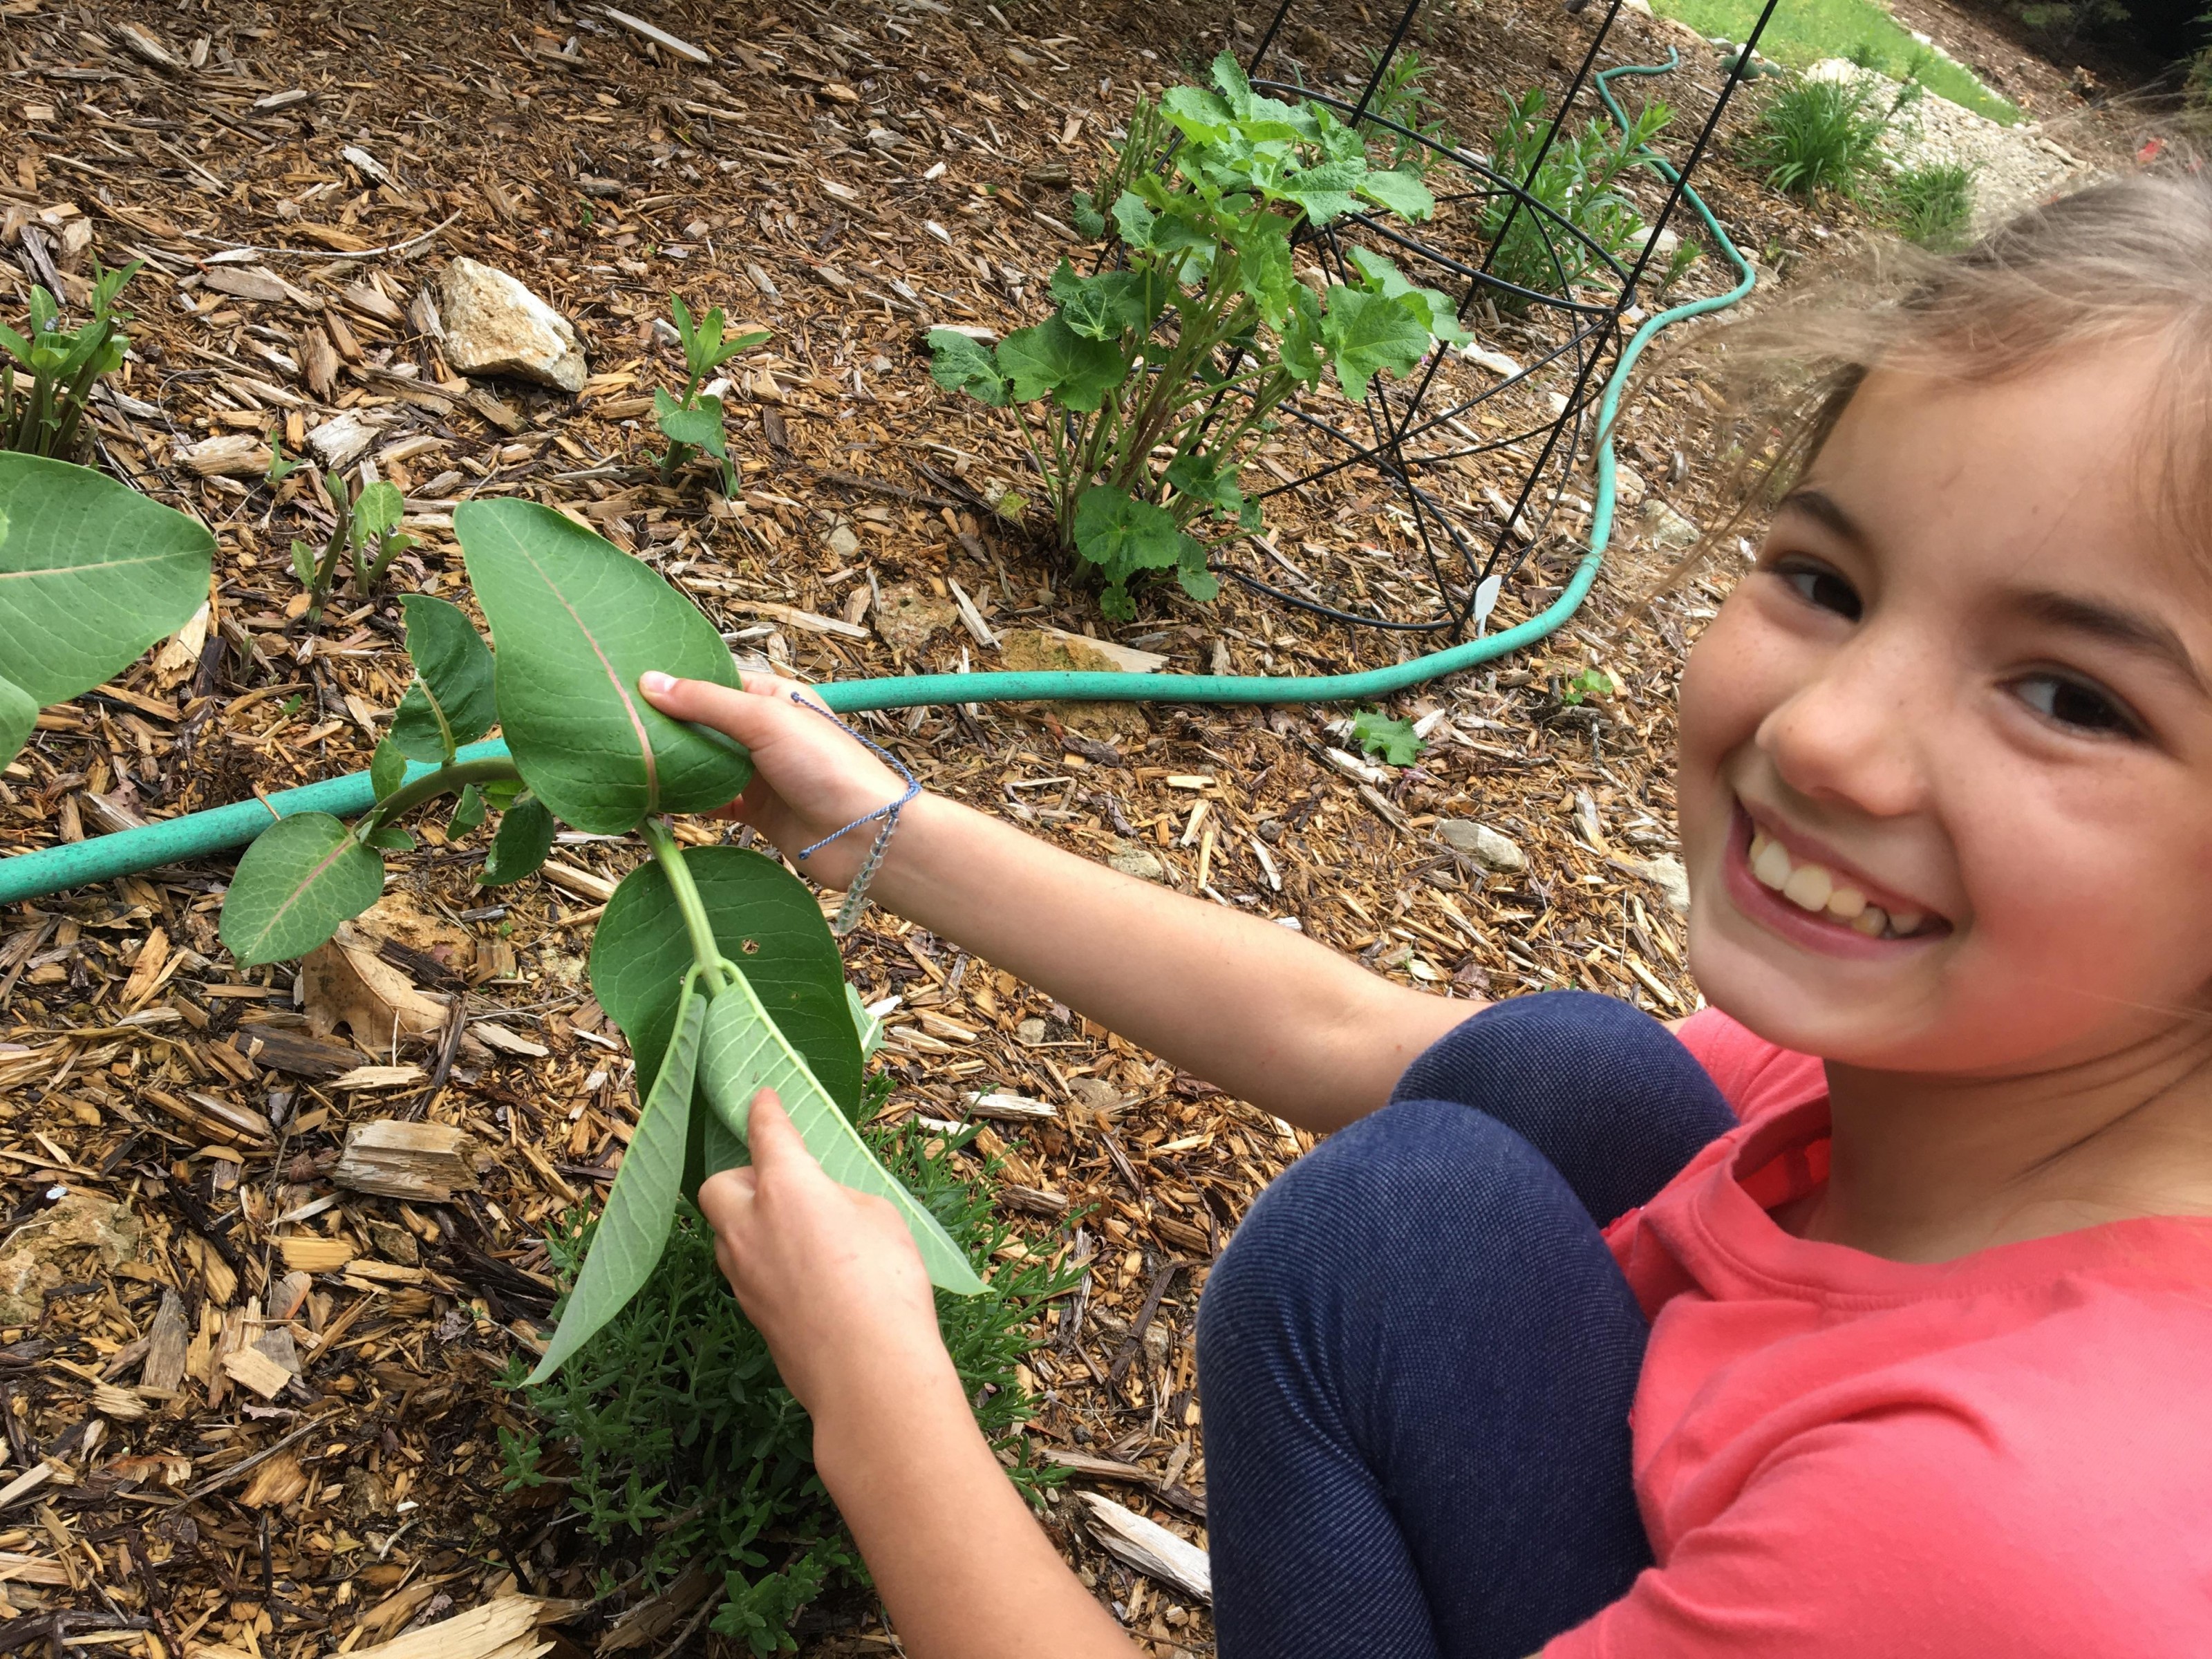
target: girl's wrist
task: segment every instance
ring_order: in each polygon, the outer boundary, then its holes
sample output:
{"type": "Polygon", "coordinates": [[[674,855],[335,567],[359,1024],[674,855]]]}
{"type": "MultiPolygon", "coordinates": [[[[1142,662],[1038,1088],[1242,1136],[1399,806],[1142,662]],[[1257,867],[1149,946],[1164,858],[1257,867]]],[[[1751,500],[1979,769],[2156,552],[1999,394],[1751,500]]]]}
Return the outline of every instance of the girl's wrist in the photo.
{"type": "Polygon", "coordinates": [[[980,1434],[948,1354],[939,1346],[934,1355],[918,1355],[911,1364],[898,1358],[854,1370],[811,1406],[816,1468],[835,1498],[853,1482],[882,1472],[890,1465],[980,1434]]]}

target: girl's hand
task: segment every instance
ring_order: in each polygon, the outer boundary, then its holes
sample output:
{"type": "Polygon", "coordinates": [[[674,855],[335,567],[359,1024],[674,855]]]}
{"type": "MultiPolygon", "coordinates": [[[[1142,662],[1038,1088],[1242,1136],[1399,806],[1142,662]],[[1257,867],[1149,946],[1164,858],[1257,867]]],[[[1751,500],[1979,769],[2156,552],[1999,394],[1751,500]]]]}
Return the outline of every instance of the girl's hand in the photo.
{"type": "MultiPolygon", "coordinates": [[[[740,690],[649,672],[641,678],[640,689],[652,705],[670,717],[710,726],[741,742],[750,751],[757,774],[742,795],[721,814],[750,823],[794,860],[802,849],[900,797],[906,786],[871,753],[826,717],[820,700],[798,684],[768,674],[742,673],[740,690]],[[794,695],[813,706],[799,707],[794,695]]],[[[843,887],[856,872],[873,838],[872,825],[819,848],[801,868],[824,887],[843,887]]]]}
{"type": "Polygon", "coordinates": [[[822,1428],[839,1426],[885,1403],[908,1401],[935,1385],[949,1385],[957,1405],[960,1386],[939,1332],[933,1291],[918,1251],[896,1210],[882,1199],[854,1192],[830,1180],[805,1147],[773,1091],[763,1089],[753,1098],[748,1136],[753,1164],[714,1176],[700,1189],[699,1206],[715,1231],[717,1261],[750,1319],[761,1331],[786,1384],[822,1428]]]}

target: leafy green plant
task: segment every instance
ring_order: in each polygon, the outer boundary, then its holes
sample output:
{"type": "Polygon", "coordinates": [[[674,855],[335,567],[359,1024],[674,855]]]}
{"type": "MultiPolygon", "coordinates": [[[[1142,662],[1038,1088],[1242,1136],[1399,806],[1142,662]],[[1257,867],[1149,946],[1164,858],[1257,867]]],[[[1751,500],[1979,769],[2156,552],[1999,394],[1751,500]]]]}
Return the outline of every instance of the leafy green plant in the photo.
{"type": "Polygon", "coordinates": [[[1121,170],[1127,184],[1111,206],[1127,267],[1083,277],[1064,261],[1050,283],[1055,314],[989,349],[957,330],[932,331],[933,376],[940,386],[1013,411],[1042,479],[1060,544],[1104,578],[1102,609],[1113,617],[1134,615],[1129,585],[1147,572],[1171,573],[1191,598],[1210,600],[1218,590],[1198,531],[1225,526],[1231,537],[1257,531],[1261,514],[1237,481],[1244,454],[1285,399],[1332,372],[1346,396],[1359,400],[1379,373],[1409,374],[1437,343],[1466,341],[1447,295],[1414,285],[1379,254],[1355,250],[1356,280],[1316,293],[1292,273],[1291,233],[1302,224],[1330,225],[1369,203],[1409,220],[1427,216],[1434,198],[1414,174],[1370,168],[1363,139],[1316,103],[1294,106],[1254,93],[1235,59],[1224,52],[1212,64],[1216,90],[1172,88],[1160,101],[1161,119],[1178,136],[1167,173],[1141,161],[1121,170]]]}
{"type": "Polygon", "coordinates": [[[1865,82],[1791,76],[1767,101],[1743,149],[1746,162],[1764,173],[1770,186],[1790,194],[1808,195],[1820,188],[1856,197],[1879,163],[1879,143],[1885,118],[1879,97],[1865,82]]]}
{"type": "MultiPolygon", "coordinates": [[[[1449,150],[1456,145],[1443,122],[1432,118],[1441,107],[1420,83],[1436,67],[1421,61],[1419,52],[1408,46],[1397,53],[1376,85],[1369,105],[1372,118],[1360,122],[1362,132],[1388,149],[1387,167],[1408,170],[1425,179],[1434,155],[1429,146],[1419,141],[1425,137],[1449,150]]],[[[1381,63],[1381,54],[1371,47],[1366,49],[1370,72],[1381,63]]]]}
{"type": "Polygon", "coordinates": [[[1508,312],[1525,312],[1532,295],[1565,296],[1605,258],[1618,258],[1646,233],[1634,204],[1618,185],[1626,173],[1656,164],[1647,146],[1671,123],[1670,109],[1656,101],[1639,109],[1626,129],[1593,118],[1577,133],[1553,135],[1553,123],[1545,118],[1546,94],[1534,88],[1517,100],[1508,100],[1505,113],[1491,135],[1493,174],[1526,190],[1547,212],[1539,212],[1503,191],[1485,200],[1480,220],[1481,235],[1491,246],[1489,273],[1525,294],[1500,293],[1495,301],[1508,312]]]}
{"type": "Polygon", "coordinates": [[[1414,763],[1426,744],[1416,732],[1412,720],[1390,717],[1377,710],[1362,710],[1354,715],[1352,721],[1352,736],[1365,753],[1395,767],[1414,763]]]}
{"type": "Polygon", "coordinates": [[[264,474],[264,482],[273,488],[306,464],[297,458],[288,459],[284,454],[281,435],[272,432],[270,441],[271,458],[264,474]]]}
{"type": "MultiPolygon", "coordinates": [[[[319,553],[311,544],[295,538],[289,545],[295,572],[310,594],[307,616],[311,625],[319,621],[334,586],[340,554],[349,556],[357,589],[364,592],[374,592],[394,557],[416,542],[413,536],[399,529],[404,513],[404,498],[397,487],[386,480],[351,486],[342,474],[325,485],[334,513],[332,527],[319,553]]],[[[273,471],[281,460],[281,451],[272,451],[271,477],[281,477],[273,471]]],[[[288,472],[299,464],[284,464],[288,472]]]]}
{"type": "Polygon", "coordinates": [[[1569,706],[1577,706],[1593,699],[1601,699],[1612,696],[1619,689],[1611,677],[1602,670],[1588,667],[1566,681],[1559,694],[1561,703],[1569,706]]]}
{"type": "Polygon", "coordinates": [[[696,319],[679,294],[669,295],[673,322],[685,357],[687,380],[680,399],[657,387],[653,395],[657,425],[670,444],[660,465],[663,479],[669,478],[696,453],[705,453],[720,464],[726,495],[735,495],[740,486],[728,454],[723,399],[702,392],[701,388],[720,365],[769,338],[766,331],[753,331],[725,338],[726,317],[720,307],[710,309],[703,319],[696,319]]]}
{"type": "Polygon", "coordinates": [[[1702,249],[1694,242],[1684,238],[1674,247],[1656,283],[1655,291],[1656,297],[1663,299],[1703,256],[1702,249]]]}
{"type": "Polygon", "coordinates": [[[27,336],[0,325],[0,348],[7,356],[0,363],[0,450],[73,460],[83,447],[83,419],[94,384],[122,364],[130,343],[117,325],[131,319],[116,303],[124,287],[141,267],[139,261],[112,270],[94,269],[88,321],[74,330],[62,328],[58,301],[45,287],[33,285],[29,297],[27,336]]]}
{"type": "Polygon", "coordinates": [[[457,830],[502,812],[486,878],[512,882],[538,866],[557,820],[599,835],[641,833],[653,856],[617,887],[590,954],[593,993],[629,1039],[645,1099],[596,1237],[535,1382],[551,1375],[636,1294],[664,1251],[678,1201],[709,1173],[742,1163],[750,1097],[762,1086],[775,1089],[807,1146],[836,1180],[890,1200],[905,1218],[935,1284],[966,1294],[982,1285],[942,1227],[874,1159],[848,1115],[860,1094],[860,1044],[834,940],[810,890],[774,860],[732,848],[681,850],[659,814],[703,811],[731,800],[750,778],[750,759],[726,738],[662,716],[635,689],[648,668],[734,685],[735,668],[712,623],[651,569],[550,508],[514,499],[465,503],[453,521],[474,592],[492,629],[491,650],[455,605],[420,594],[406,600],[407,645],[416,673],[370,769],[377,804],[354,825],[313,811],[279,819],[242,857],[222,908],[220,936],[242,964],[277,961],[312,951],[380,895],[383,851],[406,845],[405,815],[452,796],[457,830]],[[460,747],[483,736],[496,717],[508,755],[462,759],[460,747]]]}
{"type": "Polygon", "coordinates": [[[1881,204],[1888,222],[1904,239],[1937,252],[1956,252],[1970,240],[1974,203],[1973,171],[1960,164],[1931,162],[1901,169],[1887,181],[1881,191],[1881,204]]]}
{"type": "MultiPolygon", "coordinates": [[[[525,1392],[540,1426],[501,1435],[511,1491],[544,1484],[550,1454],[564,1450],[575,1467],[566,1477],[568,1504],[587,1537],[634,1574],[640,1593],[659,1589],[696,1562],[725,1593],[711,1626],[761,1656],[791,1648],[791,1617],[827,1587],[865,1577],[853,1545],[813,1470],[809,1419],[777,1379],[763,1340],[740,1311],[714,1261],[713,1235],[690,1205],[678,1206],[664,1257],[639,1293],[558,1376],[525,1392]]],[[[1070,1286],[1076,1273],[1036,1257],[1001,1265],[980,1295],[939,1297],[939,1327],[983,1431],[998,1449],[1016,1455],[1008,1476],[1027,1489],[1047,1484],[1051,1474],[1024,1459],[1018,1425],[1030,1413],[1014,1368],[1039,1340],[1029,1331],[1041,1303],[1070,1286]]],[[[938,1140],[911,1122],[896,1128],[861,1130],[872,1150],[981,1270],[1010,1235],[994,1212],[988,1183],[963,1175],[953,1153],[968,1134],[938,1140]]],[[[573,1224],[545,1241],[556,1274],[572,1281],[586,1237],[573,1224]]],[[[861,1111],[864,1117],[889,1088],[882,1076],[870,1078],[861,1111]]]]}
{"type": "Polygon", "coordinates": [[[1133,108],[1123,140],[1117,145],[1091,191],[1076,190],[1071,193],[1072,223],[1083,236],[1094,240],[1107,236],[1111,228],[1105,213],[1131,185],[1139,170],[1156,167],[1175,137],[1155,100],[1141,97],[1133,108]]]}
{"type": "Polygon", "coordinates": [[[21,453],[0,452],[0,764],[13,757],[30,738],[40,707],[68,700],[105,683],[158,640],[183,626],[208,597],[215,538],[198,521],[83,467],[21,453]]]}

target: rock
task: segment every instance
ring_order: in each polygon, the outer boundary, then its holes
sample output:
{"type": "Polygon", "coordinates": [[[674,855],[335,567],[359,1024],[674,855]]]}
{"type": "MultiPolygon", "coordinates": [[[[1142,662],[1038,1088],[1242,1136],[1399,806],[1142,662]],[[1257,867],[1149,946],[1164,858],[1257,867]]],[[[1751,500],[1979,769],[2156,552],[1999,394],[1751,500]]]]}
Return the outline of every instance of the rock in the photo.
{"type": "Polygon", "coordinates": [[[957,609],[949,599],[939,599],[921,588],[908,585],[882,587],[873,608],[873,623],[878,637],[894,651],[908,653],[917,651],[933,638],[960,624],[957,609]]]}
{"type": "Polygon", "coordinates": [[[829,550],[842,562],[849,561],[860,552],[861,544],[857,534],[848,526],[839,525],[832,527],[826,538],[826,544],[829,550]]]}
{"type": "Polygon", "coordinates": [[[1122,873],[1153,883],[1164,883],[1166,877],[1164,867],[1154,854],[1137,843],[1123,841],[1117,842],[1115,849],[1108,859],[1109,866],[1122,873]]]}
{"type": "Polygon", "coordinates": [[[1690,908],[1690,891],[1686,870],[1679,859],[1670,854],[1664,854],[1642,861],[1642,873],[1662,890],[1669,906],[1679,915],[1687,915],[1690,908]]]}
{"type": "Polygon", "coordinates": [[[197,476],[260,478],[265,475],[273,459],[270,447],[259,437],[244,433],[213,436],[176,449],[176,459],[197,476]]]}
{"type": "Polygon", "coordinates": [[[1617,461],[1614,472],[1616,498],[1622,506],[1634,507],[1644,499],[1649,489],[1642,477],[1632,465],[1617,461]]]}
{"type": "Polygon", "coordinates": [[[1696,545],[1704,534],[1700,526],[1664,501],[1655,498],[1646,500],[1641,511],[1644,533],[1653,546],[1662,549],[1674,548],[1686,550],[1696,545]]]}
{"type": "Polygon", "coordinates": [[[445,272],[440,298],[447,357],[456,370],[465,375],[510,375],[551,386],[572,393],[581,392],[588,368],[574,331],[568,321],[511,275],[465,258],[456,258],[445,272]]]}
{"type": "Polygon", "coordinates": [[[126,1206],[75,1189],[19,1227],[0,1260],[0,1326],[33,1325],[44,1314],[46,1292],[55,1286],[90,1278],[102,1269],[112,1270],[137,1255],[143,1227],[126,1206]]]}
{"type": "Polygon", "coordinates": [[[1048,1040],[1048,1027],[1042,1018],[1030,1017],[1018,1022],[1016,1030],[1017,1041],[1024,1046],[1034,1047],[1048,1040]]]}
{"type": "Polygon", "coordinates": [[[1517,873],[1527,868],[1526,854],[1513,841],[1487,825],[1468,820],[1440,819],[1436,827],[1437,833],[1449,845],[1476,860],[1486,868],[1504,873],[1517,873]]]}

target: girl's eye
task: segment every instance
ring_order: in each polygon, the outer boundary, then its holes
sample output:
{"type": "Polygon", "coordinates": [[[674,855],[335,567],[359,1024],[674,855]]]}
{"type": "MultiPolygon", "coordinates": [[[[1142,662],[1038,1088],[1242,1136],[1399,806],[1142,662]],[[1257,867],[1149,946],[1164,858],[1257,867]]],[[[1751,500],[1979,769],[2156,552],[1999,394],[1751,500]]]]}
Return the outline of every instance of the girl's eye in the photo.
{"type": "Polygon", "coordinates": [[[2024,702],[2045,719],[2081,732],[2131,736],[2138,731],[2135,720],[2114,698],[2094,686],[2064,676],[2048,672],[2033,674],[2015,682],[2014,689],[2024,702]]]}
{"type": "Polygon", "coordinates": [[[1781,565],[1775,573],[1796,591],[1800,598],[1817,608],[1826,610],[1853,622],[1859,619],[1863,610],[1860,596],[1846,580],[1825,566],[1795,562],[1781,565]]]}

